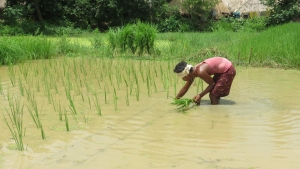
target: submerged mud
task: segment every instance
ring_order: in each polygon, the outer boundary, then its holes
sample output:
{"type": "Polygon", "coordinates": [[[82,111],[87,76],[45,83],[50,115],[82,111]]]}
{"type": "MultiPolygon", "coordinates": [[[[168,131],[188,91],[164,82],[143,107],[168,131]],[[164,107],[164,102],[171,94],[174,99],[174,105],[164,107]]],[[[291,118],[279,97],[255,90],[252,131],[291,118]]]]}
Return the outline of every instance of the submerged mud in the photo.
{"type": "MultiPolygon", "coordinates": [[[[172,98],[184,83],[172,73],[172,68],[177,63],[163,62],[122,60],[69,58],[61,58],[53,60],[34,61],[10,67],[1,66],[1,110],[1,114],[7,119],[13,105],[24,106],[22,119],[24,131],[23,135],[24,151],[18,151],[8,126],[4,123],[0,123],[1,132],[0,139],[0,168],[28,168],[32,169],[61,168],[93,168],[97,167],[106,168],[191,168],[266,168],[279,169],[284,168],[295,169],[300,167],[298,160],[300,153],[300,108],[298,103],[300,94],[298,88],[300,71],[262,68],[237,67],[237,75],[233,83],[230,95],[221,99],[220,105],[211,106],[208,95],[203,98],[200,106],[189,108],[185,114],[177,111],[171,103],[172,98]],[[35,103],[36,105],[46,138],[42,138],[41,133],[30,114],[35,103]],[[66,115],[68,119],[69,132],[66,127],[66,115]]],[[[201,84],[196,82],[184,97],[191,98],[203,89],[201,84]]]]}

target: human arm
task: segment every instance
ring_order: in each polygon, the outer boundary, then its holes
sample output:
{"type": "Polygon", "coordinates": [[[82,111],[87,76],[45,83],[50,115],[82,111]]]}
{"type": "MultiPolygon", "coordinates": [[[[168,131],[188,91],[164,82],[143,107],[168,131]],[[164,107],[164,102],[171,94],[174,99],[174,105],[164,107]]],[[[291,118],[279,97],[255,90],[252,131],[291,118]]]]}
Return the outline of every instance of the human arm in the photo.
{"type": "Polygon", "coordinates": [[[200,102],[201,98],[211,91],[215,87],[215,83],[212,77],[208,74],[209,68],[207,64],[203,64],[200,68],[198,72],[197,73],[198,76],[204,81],[208,84],[207,88],[206,88],[199,94],[198,94],[194,97],[194,101],[198,104],[200,104],[200,102]]]}
{"type": "Polygon", "coordinates": [[[189,79],[191,80],[187,80],[185,85],[183,86],[179,92],[176,97],[176,99],[180,99],[181,97],[185,95],[189,88],[192,84],[194,80],[195,79],[189,79]]]}

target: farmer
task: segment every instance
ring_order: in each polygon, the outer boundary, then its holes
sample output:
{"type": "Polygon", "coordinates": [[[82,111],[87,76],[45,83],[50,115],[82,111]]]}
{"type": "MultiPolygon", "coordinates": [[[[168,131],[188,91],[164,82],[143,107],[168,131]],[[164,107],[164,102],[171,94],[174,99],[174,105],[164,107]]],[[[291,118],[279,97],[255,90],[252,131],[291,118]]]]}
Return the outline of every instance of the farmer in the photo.
{"type": "Polygon", "coordinates": [[[195,78],[198,77],[205,81],[209,85],[206,89],[199,94],[198,94],[192,99],[199,105],[202,97],[208,93],[211,101],[211,104],[214,105],[218,104],[220,97],[224,97],[228,95],[230,91],[231,85],[236,74],[236,70],[230,61],[225,58],[221,57],[214,57],[205,60],[202,62],[194,66],[190,65],[183,61],[177,64],[174,70],[175,73],[186,82],[179,92],[176,97],[178,99],[185,95],[189,88],[192,84],[195,78]],[[211,75],[215,75],[212,78],[211,75]]]}

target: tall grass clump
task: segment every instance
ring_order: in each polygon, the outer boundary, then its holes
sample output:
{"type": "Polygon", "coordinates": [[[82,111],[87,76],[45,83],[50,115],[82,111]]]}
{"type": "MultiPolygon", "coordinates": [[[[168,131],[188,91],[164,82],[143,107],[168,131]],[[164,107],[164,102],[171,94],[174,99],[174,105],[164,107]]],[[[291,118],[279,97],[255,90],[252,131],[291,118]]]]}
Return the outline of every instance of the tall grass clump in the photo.
{"type": "Polygon", "coordinates": [[[0,64],[8,65],[9,64],[14,64],[25,60],[32,59],[39,59],[50,58],[56,55],[56,48],[54,44],[49,40],[46,38],[42,36],[35,37],[31,36],[18,36],[14,37],[0,37],[0,64]]]}
{"type": "Polygon", "coordinates": [[[129,51],[134,54],[142,55],[145,51],[149,54],[154,50],[154,43],[156,38],[157,32],[156,28],[152,25],[140,22],[135,23],[137,24],[129,24],[124,27],[120,29],[120,28],[114,30],[110,30],[109,32],[109,36],[108,41],[113,50],[118,49],[122,52],[127,52],[129,51]]]}
{"type": "Polygon", "coordinates": [[[22,49],[26,49],[26,51],[28,55],[26,59],[28,60],[37,59],[49,59],[55,56],[56,54],[56,48],[54,43],[50,41],[47,37],[41,36],[37,36],[39,37],[25,37],[26,39],[26,43],[22,43],[21,46],[22,49]]]}
{"type": "Polygon", "coordinates": [[[98,29],[95,29],[92,34],[92,38],[90,38],[90,41],[93,49],[96,50],[100,49],[100,48],[103,44],[103,42],[98,29]]]}
{"type": "Polygon", "coordinates": [[[62,34],[64,35],[60,37],[56,45],[58,49],[57,49],[59,54],[68,54],[68,56],[77,56],[79,54],[90,54],[90,48],[81,44],[81,43],[77,41],[73,42],[70,39],[66,34],[62,34]]]}

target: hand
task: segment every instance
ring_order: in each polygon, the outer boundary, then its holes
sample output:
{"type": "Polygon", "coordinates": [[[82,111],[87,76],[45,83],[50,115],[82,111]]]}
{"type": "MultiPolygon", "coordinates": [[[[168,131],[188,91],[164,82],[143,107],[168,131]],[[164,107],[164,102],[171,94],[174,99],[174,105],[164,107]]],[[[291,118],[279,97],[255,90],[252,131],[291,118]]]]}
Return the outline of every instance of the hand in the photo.
{"type": "Polygon", "coordinates": [[[195,95],[193,99],[194,101],[197,105],[200,105],[201,98],[199,94],[198,93],[196,96],[195,95]]]}

